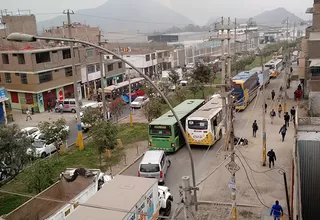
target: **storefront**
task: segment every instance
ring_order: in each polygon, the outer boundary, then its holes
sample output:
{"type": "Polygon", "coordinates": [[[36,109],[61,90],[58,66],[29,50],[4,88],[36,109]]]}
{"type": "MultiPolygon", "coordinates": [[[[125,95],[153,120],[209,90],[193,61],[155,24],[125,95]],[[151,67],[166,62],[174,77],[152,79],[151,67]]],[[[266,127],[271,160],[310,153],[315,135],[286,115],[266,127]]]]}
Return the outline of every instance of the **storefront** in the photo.
{"type": "Polygon", "coordinates": [[[7,110],[6,106],[10,103],[8,101],[9,100],[7,96],[7,92],[5,88],[4,87],[0,87],[0,124],[7,124],[9,122],[13,121],[12,113],[9,108],[9,105],[7,110]]]}

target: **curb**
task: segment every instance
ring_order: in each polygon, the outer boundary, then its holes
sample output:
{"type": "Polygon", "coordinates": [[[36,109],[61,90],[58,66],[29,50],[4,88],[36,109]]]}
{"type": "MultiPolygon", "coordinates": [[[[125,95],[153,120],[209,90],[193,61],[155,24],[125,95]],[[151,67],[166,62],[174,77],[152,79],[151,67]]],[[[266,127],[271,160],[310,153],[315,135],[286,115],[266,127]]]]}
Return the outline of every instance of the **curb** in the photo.
{"type": "Polygon", "coordinates": [[[128,165],[116,174],[116,175],[120,175],[126,171],[128,169],[140,159],[141,159],[141,157],[146,153],[144,153],[142,154],[136,158],[133,162],[128,165]]]}

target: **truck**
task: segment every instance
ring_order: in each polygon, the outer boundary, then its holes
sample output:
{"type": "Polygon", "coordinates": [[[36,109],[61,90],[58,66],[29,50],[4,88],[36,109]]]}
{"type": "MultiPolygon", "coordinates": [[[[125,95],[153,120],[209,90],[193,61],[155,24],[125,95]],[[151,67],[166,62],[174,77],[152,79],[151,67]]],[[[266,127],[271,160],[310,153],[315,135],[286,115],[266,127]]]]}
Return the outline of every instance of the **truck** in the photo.
{"type": "Polygon", "coordinates": [[[60,176],[60,180],[55,183],[45,190],[23,204],[4,217],[7,220],[33,220],[37,219],[42,220],[42,219],[51,220],[63,220],[73,212],[77,207],[77,205],[71,205],[80,202],[85,202],[97,192],[103,185],[103,183],[108,182],[111,178],[110,176],[106,175],[98,169],[87,169],[79,168],[85,170],[86,174],[82,175],[75,174],[76,168],[67,168],[60,176]],[[73,204],[66,204],[58,202],[39,199],[36,197],[53,199],[65,201],[72,203],[73,204]]]}
{"type": "Polygon", "coordinates": [[[158,186],[158,182],[157,179],[143,178],[133,176],[117,175],[100,189],[101,190],[91,197],[87,202],[91,206],[81,206],[66,219],[69,220],[105,219],[120,220],[138,220],[142,219],[147,220],[155,220],[161,217],[158,216],[169,216],[171,211],[171,204],[173,200],[172,196],[168,187],[162,186],[158,186]],[[99,208],[93,208],[93,206],[101,207],[99,208]]]}
{"type": "Polygon", "coordinates": [[[260,88],[260,90],[263,89],[263,85],[265,82],[265,86],[267,86],[270,82],[270,69],[268,68],[264,68],[264,72],[262,74],[262,67],[256,67],[252,69],[251,68],[250,72],[256,72],[258,73],[260,88]]]}

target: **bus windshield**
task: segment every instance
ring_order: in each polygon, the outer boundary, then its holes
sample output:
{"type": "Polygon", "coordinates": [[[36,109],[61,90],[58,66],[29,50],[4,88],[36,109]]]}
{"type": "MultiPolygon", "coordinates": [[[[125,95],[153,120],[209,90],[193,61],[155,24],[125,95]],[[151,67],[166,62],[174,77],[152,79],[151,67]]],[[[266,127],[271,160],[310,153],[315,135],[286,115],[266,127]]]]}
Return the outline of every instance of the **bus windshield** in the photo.
{"type": "Polygon", "coordinates": [[[149,128],[149,134],[152,135],[156,135],[171,136],[172,132],[171,134],[171,126],[161,125],[150,125],[149,128]]]}
{"type": "Polygon", "coordinates": [[[189,120],[188,123],[188,127],[189,129],[202,130],[207,130],[208,128],[208,121],[200,120],[189,120]]]}
{"type": "Polygon", "coordinates": [[[241,84],[234,84],[234,89],[237,90],[242,90],[242,88],[241,84]]]}

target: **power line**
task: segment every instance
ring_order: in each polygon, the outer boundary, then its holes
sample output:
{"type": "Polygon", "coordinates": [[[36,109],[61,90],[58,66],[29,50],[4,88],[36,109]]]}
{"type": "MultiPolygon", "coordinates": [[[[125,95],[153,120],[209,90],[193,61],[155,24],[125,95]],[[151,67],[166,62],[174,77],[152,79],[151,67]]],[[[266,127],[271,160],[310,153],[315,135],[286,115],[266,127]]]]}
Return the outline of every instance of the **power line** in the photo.
{"type": "MultiPolygon", "coordinates": [[[[120,212],[130,214],[135,214],[143,216],[152,217],[153,215],[144,214],[144,213],[135,212],[127,210],[116,208],[104,206],[95,205],[86,203],[75,202],[59,200],[60,199],[54,199],[50,198],[40,197],[36,195],[35,196],[19,193],[12,192],[0,189],[0,192],[3,193],[29,198],[33,199],[37,199],[54,202],[60,203],[64,204],[77,205],[90,208],[94,208],[103,210],[120,212]]],[[[169,219],[169,217],[165,216],[159,216],[159,218],[169,219]]]]}

